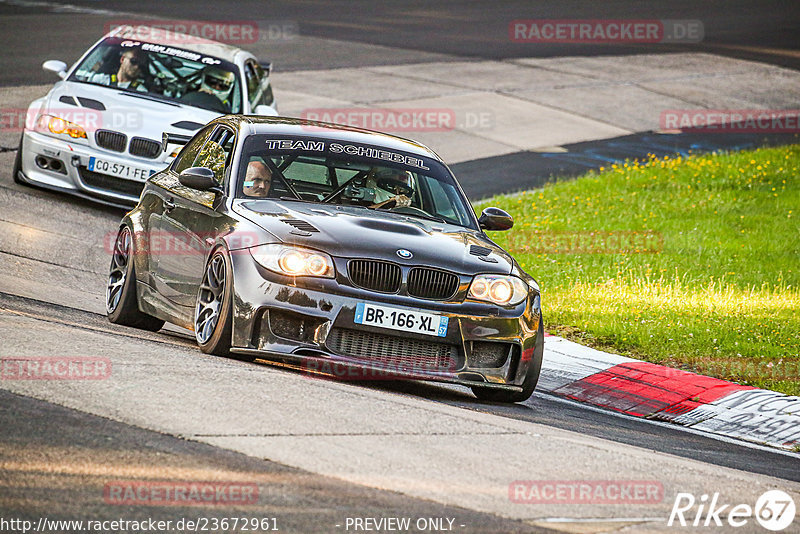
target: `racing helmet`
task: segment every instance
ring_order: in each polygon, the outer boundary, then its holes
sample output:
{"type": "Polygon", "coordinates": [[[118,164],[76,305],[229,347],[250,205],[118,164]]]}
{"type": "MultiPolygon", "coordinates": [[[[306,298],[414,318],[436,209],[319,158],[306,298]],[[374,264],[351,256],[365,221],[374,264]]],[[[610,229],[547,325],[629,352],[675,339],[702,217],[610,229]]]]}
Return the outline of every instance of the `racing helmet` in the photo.
{"type": "Polygon", "coordinates": [[[414,189],[413,184],[413,178],[410,172],[404,170],[392,168],[381,168],[375,171],[374,176],[375,182],[378,187],[394,194],[401,194],[410,197],[413,193],[414,189]]]}
{"type": "Polygon", "coordinates": [[[234,73],[217,67],[209,66],[203,70],[202,80],[200,90],[212,93],[225,103],[232,91],[235,79],[234,73]]]}

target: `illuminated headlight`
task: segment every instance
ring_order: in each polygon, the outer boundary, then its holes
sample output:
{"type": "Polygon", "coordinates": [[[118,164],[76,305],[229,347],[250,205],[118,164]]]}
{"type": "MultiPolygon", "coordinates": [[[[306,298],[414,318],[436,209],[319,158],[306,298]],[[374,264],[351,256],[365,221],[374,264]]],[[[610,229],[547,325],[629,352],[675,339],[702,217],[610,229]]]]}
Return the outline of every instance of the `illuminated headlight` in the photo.
{"type": "Polygon", "coordinates": [[[305,276],[333,278],[335,273],[331,257],[324,253],[308,249],[278,244],[266,244],[249,249],[252,256],[262,266],[272,271],[289,276],[305,276]]]}
{"type": "Polygon", "coordinates": [[[87,139],[87,135],[83,127],[75,123],[66,120],[62,118],[51,115],[44,114],[39,117],[37,125],[39,131],[45,132],[48,131],[53,134],[69,136],[74,139],[87,139]]]}
{"type": "Polygon", "coordinates": [[[516,305],[523,301],[528,295],[528,286],[520,279],[514,276],[481,274],[475,277],[470,286],[468,297],[477,300],[489,302],[500,305],[516,305]]]}

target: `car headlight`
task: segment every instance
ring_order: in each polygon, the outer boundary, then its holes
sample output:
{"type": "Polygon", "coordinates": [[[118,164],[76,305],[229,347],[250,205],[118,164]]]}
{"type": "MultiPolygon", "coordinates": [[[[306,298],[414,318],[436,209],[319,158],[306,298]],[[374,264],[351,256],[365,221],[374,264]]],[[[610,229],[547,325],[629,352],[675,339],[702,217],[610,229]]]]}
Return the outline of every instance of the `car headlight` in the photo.
{"type": "Polygon", "coordinates": [[[83,127],[77,124],[53,115],[44,114],[39,117],[37,126],[39,131],[48,132],[59,135],[65,135],[75,139],[87,139],[87,135],[83,127]]]}
{"type": "Polygon", "coordinates": [[[467,297],[477,300],[489,302],[499,305],[516,305],[523,301],[528,295],[528,286],[520,279],[515,276],[482,274],[475,276],[472,282],[467,297]]]}
{"type": "Polygon", "coordinates": [[[333,278],[335,273],[332,258],[327,254],[309,249],[279,244],[266,244],[250,248],[250,253],[259,264],[272,271],[289,276],[305,276],[333,278]]]}

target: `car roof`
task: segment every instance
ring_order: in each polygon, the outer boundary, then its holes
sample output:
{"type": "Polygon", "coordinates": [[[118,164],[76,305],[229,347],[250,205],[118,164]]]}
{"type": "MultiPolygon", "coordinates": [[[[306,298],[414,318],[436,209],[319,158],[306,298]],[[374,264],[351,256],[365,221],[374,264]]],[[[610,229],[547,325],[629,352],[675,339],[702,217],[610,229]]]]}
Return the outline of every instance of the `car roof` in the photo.
{"type": "Polygon", "coordinates": [[[236,55],[244,51],[234,46],[222,43],[197,36],[189,35],[162,28],[139,25],[123,25],[113,29],[104,36],[104,38],[112,37],[136,40],[156,44],[172,45],[176,47],[233,62],[236,55]],[[165,33],[170,36],[165,39],[156,37],[165,33]]]}
{"type": "Polygon", "coordinates": [[[213,122],[224,122],[240,130],[248,130],[248,134],[272,134],[309,137],[317,139],[321,138],[363,144],[378,145],[386,148],[403,151],[417,155],[432,158],[441,161],[441,159],[433,150],[418,142],[389,134],[345,125],[315,121],[289,117],[260,116],[255,115],[227,115],[217,119],[213,122]]]}

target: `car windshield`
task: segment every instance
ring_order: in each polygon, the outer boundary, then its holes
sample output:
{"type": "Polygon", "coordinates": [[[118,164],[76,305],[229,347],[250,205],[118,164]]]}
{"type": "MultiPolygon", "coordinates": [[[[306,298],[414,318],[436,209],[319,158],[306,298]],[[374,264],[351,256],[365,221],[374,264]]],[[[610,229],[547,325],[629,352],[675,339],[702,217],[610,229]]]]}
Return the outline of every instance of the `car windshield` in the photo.
{"type": "Polygon", "coordinates": [[[246,139],[238,173],[237,198],[274,198],[363,207],[417,217],[471,228],[475,227],[470,206],[457,186],[454,178],[444,165],[435,160],[381,147],[351,144],[323,139],[301,138],[290,139],[258,135],[246,139]]]}
{"type": "Polygon", "coordinates": [[[88,83],[137,93],[222,113],[240,113],[242,106],[241,85],[235,64],[214,57],[166,45],[159,45],[115,38],[107,38],[98,44],[83,60],[69,77],[69,81],[88,83]]]}

